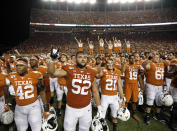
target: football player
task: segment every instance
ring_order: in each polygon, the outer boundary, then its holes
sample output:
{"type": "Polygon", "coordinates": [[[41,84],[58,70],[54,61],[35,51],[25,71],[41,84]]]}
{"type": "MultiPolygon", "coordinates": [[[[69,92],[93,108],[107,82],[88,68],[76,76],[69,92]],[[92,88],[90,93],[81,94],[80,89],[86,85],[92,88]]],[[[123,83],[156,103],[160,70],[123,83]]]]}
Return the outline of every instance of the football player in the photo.
{"type": "Polygon", "coordinates": [[[146,84],[147,88],[146,89],[146,102],[147,106],[146,109],[146,113],[145,120],[146,124],[150,124],[150,117],[151,109],[154,104],[154,100],[156,100],[156,113],[154,118],[162,122],[166,122],[161,118],[160,114],[161,108],[161,102],[160,104],[157,100],[159,95],[163,90],[164,80],[164,64],[160,59],[160,57],[158,53],[154,53],[152,60],[153,61],[147,60],[143,63],[144,70],[145,68],[146,84]]]}
{"type": "MultiPolygon", "coordinates": [[[[49,99],[51,106],[54,102],[54,91],[56,91],[57,95],[57,99],[61,100],[60,99],[59,96],[60,98],[60,86],[58,82],[58,78],[51,74],[49,80],[50,78],[50,90],[51,94],[50,101],[49,99]]],[[[62,67],[61,62],[58,61],[58,55],[59,49],[57,50],[58,49],[53,49],[53,46],[51,50],[52,51],[56,52],[55,53],[55,55],[52,55],[50,52],[50,57],[53,59],[51,60],[55,62],[55,64],[56,68],[60,69],[62,67]]]]}
{"type": "Polygon", "coordinates": [[[0,67],[0,117],[1,115],[4,111],[5,100],[4,95],[4,87],[6,86],[5,82],[6,76],[7,75],[3,73],[1,69],[1,64],[0,67]]]}
{"type": "MultiPolygon", "coordinates": [[[[165,73],[170,72],[172,72],[173,68],[173,61],[175,61],[175,57],[173,52],[170,52],[168,55],[168,60],[164,60],[164,63],[166,66],[165,70],[166,68],[165,72],[166,71],[165,73]],[[171,62],[172,62],[172,63],[171,64],[171,62]]],[[[171,94],[172,91],[172,87],[170,86],[172,78],[166,77],[166,84],[168,89],[166,90],[170,91],[171,94]]],[[[177,61],[177,60],[176,59],[176,61],[177,61]]]]}
{"type": "MultiPolygon", "coordinates": [[[[57,113],[57,116],[61,116],[61,109],[62,103],[63,93],[65,92],[67,95],[66,91],[67,93],[66,81],[64,77],[60,78],[58,78],[59,88],[57,90],[57,102],[58,100],[57,111],[56,109],[57,113]]],[[[60,58],[61,66],[64,66],[70,63],[68,63],[68,58],[66,54],[62,53],[64,54],[61,54],[60,58]]]]}
{"type": "Polygon", "coordinates": [[[6,63],[7,65],[7,69],[8,73],[11,72],[17,71],[16,70],[16,56],[10,56],[10,58],[8,62],[6,63]]]}
{"type": "Polygon", "coordinates": [[[45,87],[47,101],[48,100],[50,99],[50,90],[49,81],[49,77],[47,73],[47,67],[45,66],[40,65],[39,67],[39,64],[40,60],[38,56],[32,56],[30,59],[30,66],[29,71],[36,71],[40,72],[43,76],[43,80],[45,87]]]}
{"type": "Polygon", "coordinates": [[[140,66],[136,64],[135,63],[135,59],[134,55],[130,55],[129,58],[129,63],[127,64],[123,64],[122,71],[125,75],[124,93],[125,93],[126,101],[127,104],[130,103],[130,99],[132,98],[132,116],[135,120],[139,121],[140,119],[136,114],[136,106],[137,106],[139,90],[138,83],[139,82],[141,89],[142,94],[143,92],[143,84],[141,76],[139,72],[140,68],[140,66]]]}
{"type": "Polygon", "coordinates": [[[90,125],[91,125],[92,117],[91,98],[91,90],[92,88],[92,93],[98,108],[98,116],[99,114],[101,118],[102,116],[102,109],[100,103],[100,99],[98,91],[96,84],[96,78],[95,78],[97,73],[95,70],[86,67],[88,60],[87,56],[88,55],[83,52],[77,52],[76,57],[76,65],[69,65],[63,66],[63,69],[57,70],[56,71],[55,66],[53,62],[48,63],[48,72],[53,74],[54,76],[59,77],[65,77],[67,81],[67,86],[68,90],[67,95],[67,103],[65,112],[64,123],[64,130],[67,131],[75,131],[77,122],[79,122],[79,130],[89,131],[90,125]]]}
{"type": "MultiPolygon", "coordinates": [[[[114,63],[112,59],[108,59],[106,63],[106,68],[100,69],[99,72],[99,76],[101,79],[100,84],[101,82],[101,104],[103,111],[103,118],[105,118],[106,114],[106,113],[108,106],[110,106],[112,114],[113,131],[117,131],[117,124],[118,122],[117,117],[117,113],[119,108],[118,97],[118,90],[120,95],[120,96],[123,100],[124,96],[122,88],[122,84],[120,76],[121,75],[121,71],[114,68],[114,63]]],[[[124,104],[125,106],[125,101],[124,104]]]]}
{"type": "Polygon", "coordinates": [[[28,127],[28,123],[33,131],[39,131],[41,130],[42,118],[40,103],[38,99],[38,93],[39,93],[43,102],[44,114],[44,118],[47,118],[50,113],[49,112],[49,105],[47,104],[45,92],[45,87],[42,81],[42,75],[40,72],[36,71],[28,72],[28,62],[25,58],[21,58],[17,60],[16,66],[16,70],[17,72],[10,73],[7,78],[6,80],[5,95],[5,105],[4,107],[5,111],[9,111],[8,100],[8,87],[10,84],[14,87],[16,103],[15,112],[15,121],[17,128],[18,131],[25,131],[28,127]]]}
{"type": "Polygon", "coordinates": [[[172,79],[171,83],[170,87],[171,85],[172,90],[171,92],[174,102],[172,110],[170,114],[171,114],[170,120],[169,124],[170,122],[170,127],[175,131],[177,130],[176,119],[175,119],[177,115],[177,60],[174,60],[171,62],[172,66],[171,72],[169,72],[165,75],[169,77],[168,78],[172,79]]]}
{"type": "Polygon", "coordinates": [[[71,55],[71,63],[69,64],[74,64],[72,65],[76,64],[76,56],[75,55],[71,55]]]}

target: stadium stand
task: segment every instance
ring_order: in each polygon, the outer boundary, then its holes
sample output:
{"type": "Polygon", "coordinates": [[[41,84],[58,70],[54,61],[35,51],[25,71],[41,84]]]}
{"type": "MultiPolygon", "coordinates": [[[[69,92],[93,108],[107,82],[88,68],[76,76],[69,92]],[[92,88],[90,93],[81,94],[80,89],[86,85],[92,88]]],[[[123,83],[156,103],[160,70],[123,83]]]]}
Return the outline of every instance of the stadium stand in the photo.
{"type": "Polygon", "coordinates": [[[177,21],[177,9],[175,8],[171,8],[173,9],[162,9],[164,10],[158,9],[142,11],[120,11],[114,12],[116,11],[110,12],[99,12],[93,11],[95,12],[77,11],[60,11],[56,10],[40,9],[32,9],[31,16],[31,21],[33,22],[50,23],[73,24],[131,24],[150,23],[169,22],[173,22],[177,21]]]}
{"type": "MultiPolygon", "coordinates": [[[[166,33],[141,33],[137,32],[138,33],[122,33],[116,34],[118,33],[114,33],[107,35],[103,35],[103,38],[106,38],[107,40],[112,39],[112,36],[116,37],[121,40],[121,41],[124,46],[124,39],[130,40],[131,41],[131,45],[132,51],[136,52],[139,51],[139,52],[150,51],[158,49],[160,51],[166,52],[174,51],[174,53],[177,49],[177,47],[176,34],[170,33],[164,32],[166,33]],[[143,48],[146,47],[146,49],[143,48]]],[[[42,33],[39,33],[31,35],[30,39],[29,39],[15,47],[15,48],[19,50],[20,53],[25,54],[33,54],[49,52],[52,44],[53,45],[57,47],[60,47],[60,50],[64,53],[72,54],[76,52],[77,46],[77,45],[74,39],[74,35],[72,34],[53,34],[55,33],[48,34],[42,33]]],[[[97,39],[97,35],[92,34],[88,35],[87,33],[83,33],[79,35],[78,34],[78,38],[82,40],[86,46],[84,47],[86,52],[87,50],[88,52],[88,45],[86,39],[89,38],[91,39],[89,40],[93,40],[95,48],[95,52],[97,52],[99,48],[98,40],[97,39]]],[[[12,48],[8,53],[13,53],[14,48],[13,50],[12,48]]]]}

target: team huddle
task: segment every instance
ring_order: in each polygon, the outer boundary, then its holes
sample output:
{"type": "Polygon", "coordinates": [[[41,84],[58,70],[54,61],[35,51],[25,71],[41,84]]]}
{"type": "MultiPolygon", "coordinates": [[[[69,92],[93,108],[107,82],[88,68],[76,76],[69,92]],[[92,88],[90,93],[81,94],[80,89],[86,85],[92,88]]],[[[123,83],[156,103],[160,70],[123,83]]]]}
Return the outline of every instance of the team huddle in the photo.
{"type": "Polygon", "coordinates": [[[116,131],[119,119],[126,122],[131,117],[137,121],[141,121],[137,114],[137,106],[146,105],[144,119],[145,123],[149,125],[151,121],[151,112],[152,108],[155,108],[155,112],[153,118],[163,123],[167,122],[160,116],[161,108],[164,107],[169,107],[170,111],[170,121],[171,127],[175,130],[177,130],[176,126],[177,102],[177,53],[172,52],[168,52],[167,56],[163,57],[160,52],[142,52],[141,54],[136,52],[131,53],[130,42],[126,40],[126,53],[122,53],[121,41],[113,37],[113,43],[98,37],[98,41],[100,46],[100,52],[96,53],[93,51],[94,47],[93,42],[88,39],[89,49],[89,55],[84,52],[84,46],[82,41],[75,39],[78,44],[78,49],[76,55],[69,56],[52,47],[51,52],[46,55],[36,55],[24,57],[16,50],[17,55],[5,56],[0,58],[0,120],[3,125],[10,125],[14,119],[17,131],[26,131],[30,127],[32,131],[54,131],[58,129],[57,117],[61,117],[61,111],[63,96],[65,93],[66,97],[66,106],[63,126],[65,131],[75,131],[77,123],[79,123],[79,131],[87,131],[91,130],[96,131],[107,131],[111,130],[116,131]],[[111,122],[113,129],[110,129],[106,122],[106,115],[111,122]],[[97,114],[92,118],[92,107],[97,107],[97,114]],[[55,99],[55,93],[56,91],[57,105],[56,109],[53,107],[55,99]],[[107,43],[107,52],[105,54],[104,43],[107,43]],[[12,111],[12,106],[16,107],[14,113],[12,111]]]}

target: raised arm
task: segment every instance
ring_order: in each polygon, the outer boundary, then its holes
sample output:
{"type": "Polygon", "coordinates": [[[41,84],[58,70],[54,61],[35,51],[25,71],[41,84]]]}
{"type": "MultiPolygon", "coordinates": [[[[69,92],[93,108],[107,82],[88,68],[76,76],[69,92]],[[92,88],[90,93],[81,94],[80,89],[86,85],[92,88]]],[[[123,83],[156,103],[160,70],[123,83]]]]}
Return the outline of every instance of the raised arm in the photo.
{"type": "Polygon", "coordinates": [[[15,52],[18,56],[22,56],[21,55],[18,51],[17,49],[14,50],[15,52]]]}
{"type": "Polygon", "coordinates": [[[100,67],[97,68],[98,73],[96,77],[99,78],[101,78],[103,75],[103,70],[101,69],[103,69],[100,64],[100,67]]]}
{"type": "Polygon", "coordinates": [[[106,44],[108,45],[108,41],[105,39],[106,44]]]}
{"type": "Polygon", "coordinates": [[[78,39],[75,37],[74,37],[77,43],[79,43],[78,39]]]}
{"type": "Polygon", "coordinates": [[[121,65],[121,73],[123,74],[125,71],[127,63],[125,62],[124,61],[121,65]]]}
{"type": "Polygon", "coordinates": [[[87,38],[88,44],[90,44],[89,38],[87,38]]]}
{"type": "Polygon", "coordinates": [[[48,68],[47,69],[48,73],[54,75],[56,77],[63,77],[67,76],[67,72],[65,70],[61,69],[56,69],[55,64],[55,62],[49,62],[47,65],[48,68]]]}
{"type": "Polygon", "coordinates": [[[150,64],[149,60],[145,60],[147,61],[144,61],[142,65],[145,70],[150,70],[150,64]]]}
{"type": "Polygon", "coordinates": [[[115,40],[114,35],[112,38],[114,42],[115,40]]]}

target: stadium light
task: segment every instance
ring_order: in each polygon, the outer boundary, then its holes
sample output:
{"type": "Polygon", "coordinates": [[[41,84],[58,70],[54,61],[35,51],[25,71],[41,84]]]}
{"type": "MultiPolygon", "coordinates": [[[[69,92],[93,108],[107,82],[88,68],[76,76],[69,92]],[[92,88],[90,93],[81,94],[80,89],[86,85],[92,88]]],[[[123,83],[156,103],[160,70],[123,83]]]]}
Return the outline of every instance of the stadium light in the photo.
{"type": "Polygon", "coordinates": [[[60,0],[60,2],[65,2],[67,0],[60,0]]]}
{"type": "Polygon", "coordinates": [[[113,0],[113,3],[119,3],[121,1],[119,0],[113,0]]]}
{"type": "Polygon", "coordinates": [[[120,3],[124,4],[128,2],[128,0],[120,0],[120,3]]]}
{"type": "Polygon", "coordinates": [[[58,0],[49,0],[52,2],[56,2],[58,0]]]}
{"type": "Polygon", "coordinates": [[[137,0],[137,2],[142,2],[144,0],[137,0]]]}
{"type": "Polygon", "coordinates": [[[96,2],[96,0],[90,0],[90,4],[95,4],[96,2]]]}
{"type": "Polygon", "coordinates": [[[83,0],[83,3],[88,3],[88,0],[83,0]]]}
{"type": "Polygon", "coordinates": [[[79,4],[83,1],[79,0],[76,0],[74,2],[77,4],[79,4]]]}
{"type": "Polygon", "coordinates": [[[107,0],[108,5],[109,4],[113,3],[113,0],[107,0]]]}
{"type": "Polygon", "coordinates": [[[67,0],[68,3],[73,3],[75,1],[73,0],[67,0]]]}
{"type": "Polygon", "coordinates": [[[150,2],[152,0],[143,0],[146,2],[150,2]]]}
{"type": "Polygon", "coordinates": [[[133,3],[137,1],[135,0],[128,0],[129,3],[133,3]]]}

